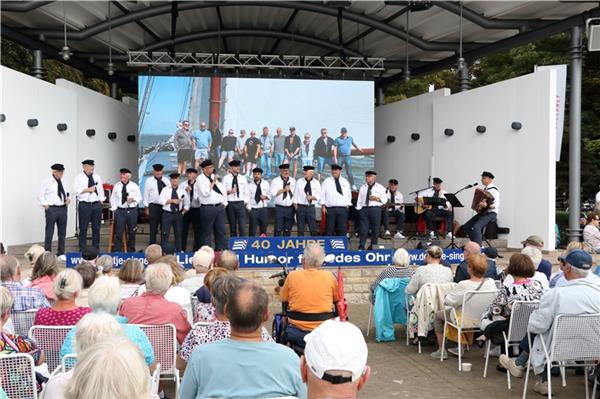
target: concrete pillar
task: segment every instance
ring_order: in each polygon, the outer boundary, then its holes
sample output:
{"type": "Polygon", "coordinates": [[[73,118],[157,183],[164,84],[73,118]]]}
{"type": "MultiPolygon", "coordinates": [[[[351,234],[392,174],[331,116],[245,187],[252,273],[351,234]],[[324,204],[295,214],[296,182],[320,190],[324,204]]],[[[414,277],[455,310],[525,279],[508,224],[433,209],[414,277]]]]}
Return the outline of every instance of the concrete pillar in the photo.
{"type": "Polygon", "coordinates": [[[36,50],[32,50],[33,62],[32,69],[31,71],[33,76],[39,79],[43,79],[44,77],[45,71],[43,65],[43,55],[41,50],[35,49],[36,50]]]}
{"type": "Polygon", "coordinates": [[[385,96],[384,91],[382,87],[377,87],[376,90],[376,105],[379,106],[384,105],[385,103],[385,96]]]}
{"type": "Polygon", "coordinates": [[[571,60],[569,72],[570,79],[569,114],[569,222],[568,235],[570,241],[579,241],[581,237],[581,229],[579,223],[581,204],[581,104],[582,82],[582,26],[574,26],[571,31],[571,60]]]}

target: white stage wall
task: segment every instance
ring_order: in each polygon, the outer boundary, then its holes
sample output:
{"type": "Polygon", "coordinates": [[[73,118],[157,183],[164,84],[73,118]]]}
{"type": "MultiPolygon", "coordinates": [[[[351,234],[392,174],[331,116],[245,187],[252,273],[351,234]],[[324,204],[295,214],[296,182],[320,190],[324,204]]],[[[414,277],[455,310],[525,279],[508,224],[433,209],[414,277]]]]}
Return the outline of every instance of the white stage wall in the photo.
{"type": "MultiPolygon", "coordinates": [[[[521,240],[531,234],[538,234],[544,238],[546,249],[554,249],[555,199],[555,116],[556,76],[554,71],[545,70],[488,86],[451,95],[442,90],[376,108],[375,112],[376,150],[376,166],[382,183],[395,176],[407,202],[415,200],[408,193],[427,186],[429,177],[438,176],[443,179],[445,189],[453,192],[470,183],[479,182],[481,171],[488,170],[494,173],[501,195],[499,226],[511,228],[507,237],[509,247],[518,248],[521,240]],[[419,132],[421,139],[415,142],[409,138],[412,132],[419,132]],[[518,131],[510,128],[513,121],[522,123],[522,128],[518,131]],[[475,131],[478,125],[486,125],[486,132],[482,134],[475,131]],[[397,136],[395,143],[387,143],[386,138],[389,134],[397,136]],[[446,128],[454,129],[454,135],[449,137],[443,134],[446,128]]],[[[463,224],[473,213],[470,209],[473,192],[472,188],[458,195],[466,208],[457,211],[457,220],[463,224]]]]}
{"type": "MultiPolygon", "coordinates": [[[[0,240],[6,245],[13,245],[44,241],[44,216],[42,208],[38,206],[37,196],[42,180],[51,174],[50,166],[54,163],[64,163],[66,169],[64,178],[71,190],[74,176],[81,171],[81,159],[92,158],[96,160],[96,170],[104,179],[115,183],[118,179],[118,168],[127,167],[137,174],[137,103],[128,98],[122,102],[64,80],[58,80],[56,85],[43,81],[1,66],[0,73],[1,100],[0,112],[6,115],[6,121],[0,124],[0,240]],[[26,125],[29,118],[37,118],[40,124],[32,129],[26,125]],[[60,133],[55,126],[60,123],[67,123],[67,131],[60,133]],[[96,135],[90,139],[85,133],[86,129],[96,129],[96,135]],[[117,132],[117,139],[112,142],[106,135],[112,131],[117,132]],[[126,135],[136,135],[136,141],[131,143],[126,140],[126,135]]],[[[72,204],[69,208],[67,236],[73,236],[75,231],[75,208],[72,204]]]]}

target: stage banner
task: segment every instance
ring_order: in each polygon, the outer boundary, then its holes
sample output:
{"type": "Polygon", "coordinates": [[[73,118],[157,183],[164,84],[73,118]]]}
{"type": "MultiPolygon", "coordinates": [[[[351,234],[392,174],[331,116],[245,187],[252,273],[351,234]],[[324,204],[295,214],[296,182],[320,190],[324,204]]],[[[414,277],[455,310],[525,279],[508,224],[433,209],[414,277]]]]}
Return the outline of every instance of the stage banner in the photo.
{"type": "MultiPolygon", "coordinates": [[[[148,265],[144,255],[142,252],[129,253],[121,252],[114,252],[110,253],[104,252],[106,253],[100,253],[99,256],[106,255],[110,255],[113,259],[113,268],[119,269],[127,259],[134,258],[139,260],[146,266],[148,265]]],[[[192,268],[192,258],[194,254],[193,252],[181,252],[176,254],[179,263],[183,265],[186,270],[192,268]]],[[[70,252],[65,254],[66,258],[66,267],[74,267],[83,261],[82,256],[80,252],[70,252]]]]}
{"type": "Polygon", "coordinates": [[[243,251],[247,250],[256,251],[275,251],[298,250],[303,250],[308,245],[312,243],[316,243],[322,246],[326,251],[335,250],[348,250],[348,240],[346,237],[328,236],[320,236],[318,237],[233,237],[229,239],[229,249],[236,251],[243,251]]]}

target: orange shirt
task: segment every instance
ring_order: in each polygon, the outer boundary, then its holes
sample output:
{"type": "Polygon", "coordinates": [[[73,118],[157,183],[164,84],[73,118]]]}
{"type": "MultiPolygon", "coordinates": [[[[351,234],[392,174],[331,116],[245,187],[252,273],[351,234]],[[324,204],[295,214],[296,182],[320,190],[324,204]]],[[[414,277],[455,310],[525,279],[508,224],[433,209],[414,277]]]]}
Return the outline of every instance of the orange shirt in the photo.
{"type": "MultiPolygon", "coordinates": [[[[288,310],[304,313],[324,313],[331,312],[333,308],[333,303],[338,301],[338,286],[337,281],[331,272],[319,269],[311,268],[307,269],[299,269],[294,271],[289,274],[283,287],[280,292],[281,299],[289,304],[288,310]]],[[[323,321],[299,321],[290,319],[294,325],[303,330],[312,330],[320,325],[323,321]]]]}

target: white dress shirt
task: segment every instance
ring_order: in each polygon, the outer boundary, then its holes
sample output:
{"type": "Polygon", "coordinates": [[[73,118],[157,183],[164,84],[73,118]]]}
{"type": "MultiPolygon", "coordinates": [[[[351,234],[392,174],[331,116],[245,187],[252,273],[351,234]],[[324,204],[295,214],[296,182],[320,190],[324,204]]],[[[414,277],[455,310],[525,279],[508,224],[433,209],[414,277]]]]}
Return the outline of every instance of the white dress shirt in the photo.
{"type": "MultiPolygon", "coordinates": [[[[143,198],[144,206],[148,206],[151,204],[159,204],[159,197],[158,184],[156,178],[153,176],[145,180],[143,198]]],[[[165,185],[165,188],[170,186],[170,180],[164,176],[161,179],[165,185]]]]}
{"type": "Polygon", "coordinates": [[[293,177],[289,177],[288,181],[290,189],[285,199],[283,199],[284,193],[277,194],[279,190],[283,189],[283,185],[284,183],[282,177],[278,176],[271,181],[270,190],[270,194],[274,201],[275,205],[290,207],[293,203],[293,198],[294,190],[296,185],[296,181],[293,177]]]}
{"type": "MultiPolygon", "coordinates": [[[[58,184],[56,180],[53,176],[51,176],[43,180],[38,197],[38,201],[41,206],[61,206],[65,204],[62,198],[58,194],[58,184]]],[[[64,179],[61,179],[64,191],[65,191],[65,196],[69,196],[69,191],[64,179]]]]}
{"type": "Polygon", "coordinates": [[[313,177],[310,182],[312,194],[315,198],[310,204],[305,195],[304,189],[307,183],[306,178],[302,178],[297,181],[294,189],[293,204],[310,205],[318,205],[321,195],[321,186],[319,182],[313,177]]]}
{"type": "Polygon", "coordinates": [[[371,190],[371,195],[379,197],[379,201],[368,200],[367,196],[368,186],[366,183],[361,186],[359,193],[357,202],[356,209],[359,210],[366,206],[381,206],[386,203],[387,203],[388,199],[386,192],[386,188],[382,185],[376,182],[375,182],[371,190]]]}
{"type": "MultiPolygon", "coordinates": [[[[198,190],[198,188],[197,181],[192,184],[193,186],[193,197],[188,191],[188,196],[190,199],[190,208],[198,208],[200,207],[200,203],[199,198],[196,194],[196,190],[198,190]]],[[[188,186],[189,184],[188,180],[186,180],[182,182],[181,181],[180,186],[181,186],[187,191],[188,186]]]]}
{"type": "MultiPolygon", "coordinates": [[[[171,212],[171,204],[167,204],[167,201],[171,199],[172,189],[174,187],[170,184],[162,190],[159,199],[159,203],[163,206],[163,210],[166,211],[171,212]]],[[[180,183],[177,189],[177,193],[179,200],[184,199],[180,201],[178,206],[180,211],[185,210],[189,210],[190,205],[190,201],[188,193],[187,193],[180,183]]]]}
{"type": "Polygon", "coordinates": [[[351,189],[348,180],[343,177],[339,176],[339,181],[342,191],[341,195],[337,190],[334,177],[331,176],[325,179],[322,184],[322,187],[320,203],[328,207],[348,207],[352,205],[351,198],[351,189]]]}
{"type": "Polygon", "coordinates": [[[211,186],[211,183],[208,178],[203,172],[197,177],[196,189],[194,195],[197,195],[201,204],[204,205],[211,205],[220,204],[227,205],[226,191],[225,187],[222,182],[218,182],[214,185],[219,188],[221,194],[217,193],[211,186]]]}
{"type": "Polygon", "coordinates": [[[256,202],[254,197],[257,189],[257,185],[253,180],[247,184],[246,196],[248,201],[247,204],[247,209],[267,208],[268,204],[271,197],[269,193],[270,187],[268,182],[264,180],[261,180],[260,184],[262,195],[267,196],[267,199],[256,202]]]}
{"type": "Polygon", "coordinates": [[[498,214],[500,201],[500,196],[499,191],[496,185],[492,183],[491,183],[483,189],[488,192],[491,193],[494,198],[493,208],[489,208],[488,211],[490,212],[494,212],[498,214]]]}
{"type": "MultiPolygon", "coordinates": [[[[395,198],[394,199],[394,203],[404,203],[404,199],[403,195],[400,191],[396,190],[394,194],[395,198]]],[[[391,205],[388,209],[388,211],[395,210],[397,210],[401,212],[405,212],[404,211],[403,205],[395,205],[392,207],[391,205]]],[[[386,194],[388,198],[388,201],[391,201],[391,193],[389,189],[386,189],[386,194]]]]}
{"type": "MultiPolygon", "coordinates": [[[[434,197],[435,195],[435,191],[432,187],[428,189],[418,193],[420,198],[429,197],[434,197]]],[[[447,200],[445,204],[445,206],[438,206],[438,208],[449,209],[450,209],[451,205],[447,200]]],[[[444,189],[440,189],[439,192],[439,198],[445,198],[444,194],[446,194],[446,192],[444,189]]]]}
{"type": "Polygon", "coordinates": [[[96,174],[93,174],[93,179],[96,185],[96,191],[91,193],[87,192],[83,193],[82,190],[88,187],[88,177],[83,171],[76,176],[73,185],[74,191],[78,198],[79,202],[87,202],[91,203],[100,201],[101,202],[105,201],[105,197],[104,190],[102,180],[100,176],[96,174]]]}
{"type": "MultiPolygon", "coordinates": [[[[239,193],[235,192],[231,194],[227,194],[227,198],[228,202],[244,201],[246,203],[248,202],[248,198],[246,197],[248,182],[247,177],[239,173],[237,176],[238,183],[239,193]]],[[[227,173],[223,178],[223,184],[227,190],[233,189],[233,179],[234,177],[232,173],[227,173]]]]}
{"type": "Polygon", "coordinates": [[[128,202],[122,203],[122,189],[123,183],[120,181],[114,185],[110,199],[111,209],[113,212],[118,208],[136,208],[142,200],[141,192],[138,185],[134,181],[129,181],[126,187],[127,193],[127,197],[131,197],[134,201],[130,203],[128,202]]]}

